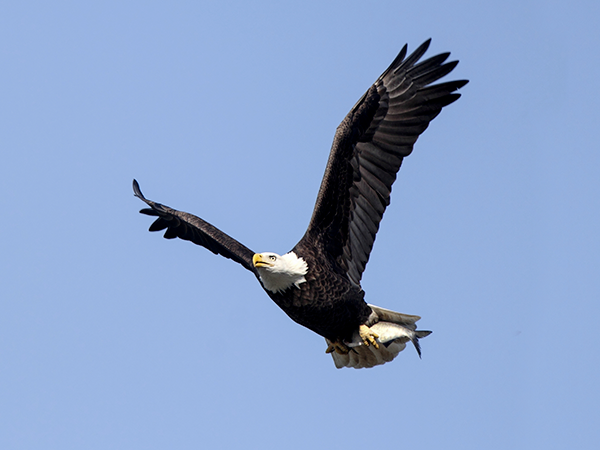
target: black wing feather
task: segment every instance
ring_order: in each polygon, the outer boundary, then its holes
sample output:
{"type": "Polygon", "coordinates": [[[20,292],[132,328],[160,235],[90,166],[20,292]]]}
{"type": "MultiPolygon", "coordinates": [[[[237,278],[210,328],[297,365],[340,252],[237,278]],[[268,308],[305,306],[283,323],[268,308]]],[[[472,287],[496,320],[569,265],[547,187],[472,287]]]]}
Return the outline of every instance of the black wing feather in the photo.
{"type": "Polygon", "coordinates": [[[149,231],[157,231],[166,230],[164,237],[168,239],[180,238],[204,247],[214,253],[233,260],[239,263],[249,270],[255,273],[252,263],[253,252],[242,244],[198,217],[191,214],[179,211],[147,199],[143,195],[137,181],[133,180],[134,195],[151,207],[142,209],[140,213],[158,218],[150,226],[149,231]]]}
{"type": "Polygon", "coordinates": [[[385,209],[390,203],[391,188],[403,159],[411,153],[415,142],[444,107],[457,100],[461,95],[454,92],[466,84],[468,80],[460,80],[430,85],[454,70],[458,61],[445,62],[451,53],[443,53],[419,62],[431,43],[428,39],[408,57],[406,44],[388,68],[361,98],[338,127],[311,221],[305,235],[297,247],[318,245],[322,247],[331,261],[358,286],[366,265],[385,209]]]}

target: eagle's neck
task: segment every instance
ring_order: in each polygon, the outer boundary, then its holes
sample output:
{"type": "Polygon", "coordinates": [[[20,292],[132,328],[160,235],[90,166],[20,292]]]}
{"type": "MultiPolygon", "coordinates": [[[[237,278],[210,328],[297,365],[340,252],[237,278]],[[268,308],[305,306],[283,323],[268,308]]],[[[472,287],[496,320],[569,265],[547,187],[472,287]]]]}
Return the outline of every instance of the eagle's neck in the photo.
{"type": "Polygon", "coordinates": [[[275,293],[282,292],[293,286],[299,288],[300,284],[306,282],[305,276],[308,271],[308,266],[304,259],[297,256],[294,252],[290,252],[279,257],[276,264],[272,267],[258,268],[260,279],[265,289],[275,293]]]}

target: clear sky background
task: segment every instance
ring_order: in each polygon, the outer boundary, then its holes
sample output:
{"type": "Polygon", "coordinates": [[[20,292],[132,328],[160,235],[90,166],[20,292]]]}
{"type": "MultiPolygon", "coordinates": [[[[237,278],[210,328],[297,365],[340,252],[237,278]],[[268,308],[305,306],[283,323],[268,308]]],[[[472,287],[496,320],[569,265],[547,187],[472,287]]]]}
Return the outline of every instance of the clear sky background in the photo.
{"type": "Polygon", "coordinates": [[[264,448],[593,449],[599,445],[600,313],[600,54],[599,1],[351,1],[288,2],[5,1],[0,8],[0,449],[131,449],[264,448]],[[393,363],[367,370],[335,369],[322,338],[288,320],[244,268],[185,241],[168,241],[147,231],[151,219],[136,212],[144,205],[132,195],[131,182],[135,176],[149,198],[201,216],[256,251],[287,252],[299,240],[308,224],[336,126],[407,42],[410,51],[431,36],[430,56],[447,50],[461,63],[447,79],[470,78],[461,98],[434,121],[402,168],[362,283],[370,303],[423,317],[419,326],[435,332],[422,342],[423,360],[409,347],[393,363]]]}

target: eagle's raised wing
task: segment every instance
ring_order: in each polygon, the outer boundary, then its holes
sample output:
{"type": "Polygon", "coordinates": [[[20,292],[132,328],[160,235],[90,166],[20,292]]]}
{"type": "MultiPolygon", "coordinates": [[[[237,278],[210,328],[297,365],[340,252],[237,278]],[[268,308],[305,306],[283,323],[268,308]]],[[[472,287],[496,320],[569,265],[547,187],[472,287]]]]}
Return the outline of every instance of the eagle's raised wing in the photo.
{"type": "Polygon", "coordinates": [[[419,62],[429,45],[429,39],[405,59],[407,48],[406,44],[389,67],[355,105],[337,129],[326,169],[309,226],[305,235],[298,245],[322,245],[329,256],[337,265],[358,286],[366,265],[384,212],[390,201],[391,188],[404,157],[410,154],[417,139],[444,107],[461,97],[455,91],[466,84],[468,80],[460,80],[431,85],[453,70],[459,61],[445,62],[450,53],[444,53],[419,62]]]}
{"type": "Polygon", "coordinates": [[[255,270],[252,264],[252,259],[254,252],[218,229],[200,218],[191,214],[179,211],[147,199],[143,195],[137,181],[133,180],[134,195],[146,203],[150,208],[141,209],[140,213],[157,217],[150,227],[148,231],[158,231],[166,229],[164,237],[168,239],[178,238],[190,241],[206,248],[212,252],[233,260],[239,263],[249,270],[256,274],[255,270]]]}

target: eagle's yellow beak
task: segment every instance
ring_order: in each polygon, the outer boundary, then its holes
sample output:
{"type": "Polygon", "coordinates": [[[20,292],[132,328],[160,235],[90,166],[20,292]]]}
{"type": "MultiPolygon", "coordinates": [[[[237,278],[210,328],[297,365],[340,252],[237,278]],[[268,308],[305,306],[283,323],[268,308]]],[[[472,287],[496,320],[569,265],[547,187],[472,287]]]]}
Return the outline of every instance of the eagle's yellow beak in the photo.
{"type": "Polygon", "coordinates": [[[262,254],[257,253],[253,255],[253,259],[252,260],[254,267],[267,267],[272,266],[272,264],[264,259],[262,254]]]}

